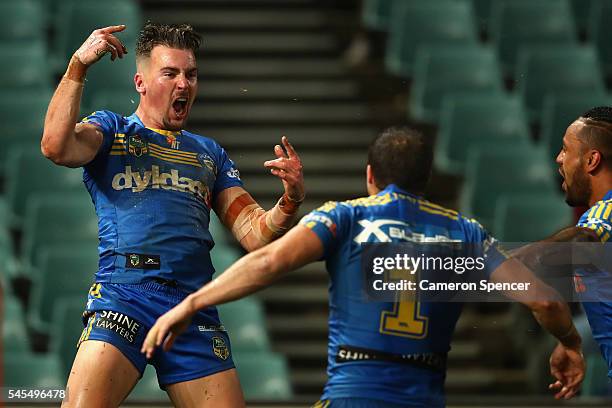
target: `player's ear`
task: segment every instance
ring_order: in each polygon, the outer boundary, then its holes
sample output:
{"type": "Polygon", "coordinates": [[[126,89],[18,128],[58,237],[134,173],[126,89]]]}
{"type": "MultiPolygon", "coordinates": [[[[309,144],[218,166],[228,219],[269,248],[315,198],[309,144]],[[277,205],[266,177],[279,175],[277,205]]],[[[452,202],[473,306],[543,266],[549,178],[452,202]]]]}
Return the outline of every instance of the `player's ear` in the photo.
{"type": "Polygon", "coordinates": [[[143,74],[139,72],[137,72],[134,77],[135,88],[139,94],[144,94],[146,91],[146,87],[145,87],[143,74]]]}
{"type": "Polygon", "coordinates": [[[590,150],[588,153],[588,157],[586,161],[586,171],[590,173],[591,172],[595,171],[602,162],[602,156],[600,151],[596,150],[590,150]]]}

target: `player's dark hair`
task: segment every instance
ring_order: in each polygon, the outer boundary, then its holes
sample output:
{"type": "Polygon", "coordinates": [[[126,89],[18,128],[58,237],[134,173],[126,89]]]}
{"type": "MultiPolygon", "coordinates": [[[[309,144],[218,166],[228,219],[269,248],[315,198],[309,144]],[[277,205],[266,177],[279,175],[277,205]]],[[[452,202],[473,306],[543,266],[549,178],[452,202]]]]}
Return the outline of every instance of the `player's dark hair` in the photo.
{"type": "Polygon", "coordinates": [[[368,157],[368,163],[371,167],[377,187],[383,189],[390,184],[395,184],[402,189],[413,193],[420,194],[424,192],[431,174],[433,158],[433,146],[421,133],[414,129],[406,127],[392,127],[385,130],[374,139],[369,148],[368,157]]]}
{"type": "Polygon", "coordinates": [[[156,46],[161,45],[173,48],[180,49],[191,50],[196,54],[201,44],[201,36],[194,30],[192,26],[187,24],[171,25],[155,23],[148,21],[138,35],[136,47],[136,57],[150,57],[152,49],[156,46]]]}
{"type": "Polygon", "coordinates": [[[608,168],[612,167],[612,107],[602,106],[591,108],[581,115],[587,126],[580,132],[578,136],[586,148],[596,149],[601,152],[605,164],[608,168]]]}

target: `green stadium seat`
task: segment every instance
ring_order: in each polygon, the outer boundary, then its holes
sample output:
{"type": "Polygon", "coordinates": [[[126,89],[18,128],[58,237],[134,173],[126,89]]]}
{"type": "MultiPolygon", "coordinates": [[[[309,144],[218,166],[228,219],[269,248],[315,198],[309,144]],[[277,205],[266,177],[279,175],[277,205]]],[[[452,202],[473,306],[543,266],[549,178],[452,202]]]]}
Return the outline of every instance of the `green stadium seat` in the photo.
{"type": "Polygon", "coordinates": [[[222,243],[221,244],[235,245],[236,241],[231,233],[222,223],[218,217],[215,212],[210,212],[209,230],[216,244],[222,243]]]}
{"type": "MultiPolygon", "coordinates": [[[[45,38],[46,14],[44,8],[38,1],[32,0],[3,0],[0,4],[0,16],[2,16],[2,24],[0,24],[0,43],[20,41],[24,43],[37,40],[42,40],[45,38]]],[[[21,69],[27,69],[28,67],[22,65],[21,69]]],[[[6,65],[3,69],[7,69],[6,65]]]]}
{"type": "Polygon", "coordinates": [[[554,184],[554,162],[549,160],[542,149],[518,147],[513,148],[503,147],[497,150],[489,146],[483,149],[477,148],[470,151],[467,158],[466,179],[460,198],[462,212],[471,217],[475,218],[490,231],[494,223],[495,202],[504,194],[536,193],[553,192],[557,190],[554,184]]]}
{"type": "MultiPolygon", "coordinates": [[[[0,86],[4,92],[12,90],[22,92],[27,89],[47,91],[52,87],[51,74],[48,68],[47,59],[47,52],[44,40],[37,41],[0,43],[0,55],[3,55],[6,60],[11,62],[2,68],[3,74],[0,78],[0,86]]],[[[2,6],[0,5],[0,13],[2,6]]]]}
{"type": "Polygon", "coordinates": [[[51,323],[49,351],[59,357],[61,362],[62,374],[67,379],[77,350],[77,345],[84,328],[82,318],[82,314],[85,309],[87,296],[84,293],[78,296],[64,297],[57,300],[53,308],[51,323]]]}
{"type": "Polygon", "coordinates": [[[490,95],[503,94],[501,75],[493,49],[475,46],[467,46],[465,47],[432,47],[422,48],[418,50],[415,66],[415,74],[409,102],[409,116],[418,121],[432,123],[438,123],[440,109],[443,98],[455,94],[490,95]]]}
{"type": "Polygon", "coordinates": [[[477,22],[478,25],[482,31],[486,31],[489,29],[492,10],[492,5],[495,0],[472,0],[472,5],[477,22]]]}
{"type": "Polygon", "coordinates": [[[528,121],[521,102],[517,97],[501,94],[497,95],[471,97],[467,96],[450,96],[443,99],[440,118],[440,125],[436,147],[435,160],[436,168],[449,174],[460,175],[464,172],[467,153],[471,148],[484,144],[491,144],[512,146],[518,144],[530,144],[528,121]]]}
{"type": "MultiPolygon", "coordinates": [[[[0,159],[4,164],[6,162],[8,151],[13,148],[31,146],[40,152],[40,142],[43,130],[44,121],[48,105],[52,95],[52,89],[35,89],[11,90],[10,88],[0,94],[0,131],[2,135],[2,147],[0,147],[0,159]]],[[[23,68],[26,70],[30,68],[23,68]]]]}
{"type": "Polygon", "coordinates": [[[145,369],[143,376],[127,398],[125,402],[132,403],[136,403],[141,404],[146,402],[167,403],[169,402],[169,398],[166,392],[162,391],[159,386],[158,381],[154,367],[149,364],[145,369]]]}
{"type": "Polygon", "coordinates": [[[591,43],[596,47],[603,70],[606,76],[612,77],[612,51],[610,48],[610,39],[612,35],[612,28],[609,23],[612,16],[612,4],[608,1],[596,0],[592,0],[591,12],[588,25],[588,36],[591,43]]]}
{"type": "Polygon", "coordinates": [[[584,33],[591,24],[590,20],[593,3],[598,0],[571,0],[571,5],[576,25],[579,32],[584,33]]]}
{"type": "Polygon", "coordinates": [[[71,246],[78,250],[78,256],[86,256],[90,259],[97,260],[98,226],[95,211],[86,191],[62,194],[36,194],[27,203],[23,228],[22,260],[26,267],[38,265],[38,257],[40,249],[71,246]]]}
{"type": "Polygon", "coordinates": [[[562,229],[572,225],[573,215],[571,208],[566,204],[563,197],[559,194],[540,194],[532,193],[527,195],[507,193],[500,197],[496,202],[494,216],[493,235],[498,239],[509,242],[532,242],[541,240],[562,229]]]}
{"type": "Polygon", "coordinates": [[[82,116],[86,116],[94,111],[107,110],[126,116],[132,115],[137,109],[139,102],[139,95],[134,91],[116,90],[112,89],[110,90],[102,90],[98,91],[92,96],[91,101],[88,106],[82,105],[84,109],[82,116]]]}
{"type": "Polygon", "coordinates": [[[477,40],[471,5],[468,1],[450,0],[446,1],[438,0],[427,2],[410,2],[402,1],[394,2],[394,6],[392,11],[390,28],[385,57],[385,64],[388,71],[399,76],[410,77],[414,74],[416,52],[421,47],[445,45],[452,46],[471,44],[476,44],[477,40]]]}
{"type": "MultiPolygon", "coordinates": [[[[54,23],[56,38],[53,49],[58,59],[58,67],[64,67],[72,55],[95,29],[114,25],[123,24],[127,26],[126,30],[116,35],[126,44],[133,44],[142,24],[142,20],[140,8],[136,2],[117,0],[109,0],[104,2],[65,2],[60,4],[54,23]]],[[[127,52],[135,53],[132,49],[127,52]]]]}
{"type": "Polygon", "coordinates": [[[218,308],[220,318],[222,323],[228,331],[231,340],[232,348],[235,352],[268,351],[270,348],[270,344],[266,324],[265,317],[261,303],[255,298],[251,297],[221,305],[218,308]]]}
{"type": "Polygon", "coordinates": [[[220,243],[215,245],[215,246],[211,252],[211,257],[213,265],[215,269],[216,275],[218,275],[222,273],[230,267],[234,263],[241,258],[242,254],[235,248],[224,243],[220,243]]]}
{"type": "Polygon", "coordinates": [[[608,368],[606,363],[601,354],[597,353],[586,356],[586,371],[584,381],[582,385],[582,397],[608,397],[612,396],[612,384],[609,379],[608,374],[608,368]]]}
{"type": "Polygon", "coordinates": [[[69,246],[62,248],[49,248],[40,254],[40,275],[33,285],[32,295],[28,315],[29,325],[38,332],[45,333],[50,332],[53,310],[58,300],[65,297],[76,297],[81,296],[85,300],[89,289],[94,280],[94,274],[97,270],[97,264],[90,253],[79,251],[77,247],[69,246]]]}
{"type": "MultiPolygon", "coordinates": [[[[493,3],[491,22],[491,37],[498,50],[500,60],[505,73],[509,75],[514,74],[514,69],[520,48],[527,45],[531,46],[538,45],[546,46],[555,45],[575,45],[577,37],[572,14],[568,0],[501,0],[493,3]]],[[[516,79],[520,78],[517,74],[516,79]]]]}
{"type": "Polygon", "coordinates": [[[562,146],[562,140],[569,125],[582,114],[592,108],[598,106],[608,106],[612,103],[612,99],[609,95],[603,94],[581,93],[576,92],[564,95],[548,95],[544,100],[541,124],[541,143],[548,152],[550,157],[556,157],[562,146]]]}
{"type": "Polygon", "coordinates": [[[5,196],[15,223],[19,224],[24,213],[27,201],[33,193],[56,193],[64,191],[74,191],[81,192],[85,190],[83,185],[81,169],[71,169],[56,165],[44,157],[40,151],[40,147],[34,147],[30,148],[18,146],[10,149],[5,165],[5,196]]]}
{"type": "Polygon", "coordinates": [[[527,109],[530,121],[537,122],[541,117],[544,98],[550,94],[590,93],[596,95],[605,93],[605,87],[596,52],[592,47],[586,46],[582,47],[527,47],[520,52],[517,68],[518,92],[521,96],[527,109]]]}
{"type": "Polygon", "coordinates": [[[236,354],[233,356],[237,369],[246,400],[289,400],[292,396],[292,392],[290,383],[288,366],[285,357],[279,354],[267,352],[262,352],[256,353],[255,352],[236,354]]]}
{"type": "Polygon", "coordinates": [[[10,294],[8,287],[3,290],[4,297],[3,301],[4,307],[4,319],[2,323],[2,346],[4,351],[9,353],[18,352],[25,352],[29,351],[29,340],[26,328],[23,310],[17,298],[10,294]]]}
{"type": "Polygon", "coordinates": [[[139,96],[135,89],[134,76],[136,72],[135,51],[133,44],[125,44],[129,51],[123,58],[112,61],[108,58],[104,58],[88,71],[86,84],[83,95],[82,106],[88,106],[88,113],[95,110],[108,109],[127,116],[131,115],[137,108],[139,100],[139,96]]]}
{"type": "Polygon", "coordinates": [[[362,20],[367,28],[374,30],[387,31],[389,28],[392,7],[394,0],[366,0],[363,2],[362,13],[362,20]]]}
{"type": "Polygon", "coordinates": [[[43,355],[27,353],[7,353],[3,356],[4,362],[4,386],[18,388],[38,389],[42,388],[63,389],[67,380],[62,375],[60,362],[56,355],[48,354],[43,355]]]}

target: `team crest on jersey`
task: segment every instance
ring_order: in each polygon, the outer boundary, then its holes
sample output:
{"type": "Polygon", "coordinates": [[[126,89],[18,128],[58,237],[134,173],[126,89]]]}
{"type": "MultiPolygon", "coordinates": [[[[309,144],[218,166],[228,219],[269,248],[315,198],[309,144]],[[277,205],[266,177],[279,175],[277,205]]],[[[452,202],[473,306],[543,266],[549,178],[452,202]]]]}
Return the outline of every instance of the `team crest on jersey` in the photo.
{"type": "Polygon", "coordinates": [[[142,139],[139,135],[130,135],[128,142],[128,149],[129,153],[137,157],[141,157],[144,154],[148,154],[148,147],[147,142],[142,139]]]}
{"type": "Polygon", "coordinates": [[[203,166],[207,168],[211,173],[216,174],[216,166],[214,161],[209,155],[204,153],[200,153],[197,157],[199,163],[203,166]]]}
{"type": "Polygon", "coordinates": [[[212,345],[214,354],[220,359],[223,360],[227,360],[227,357],[228,359],[230,353],[224,339],[220,337],[212,337],[212,345]]]}
{"type": "Polygon", "coordinates": [[[140,263],[140,259],[139,255],[135,254],[130,254],[129,259],[131,265],[135,267],[140,263]]]}

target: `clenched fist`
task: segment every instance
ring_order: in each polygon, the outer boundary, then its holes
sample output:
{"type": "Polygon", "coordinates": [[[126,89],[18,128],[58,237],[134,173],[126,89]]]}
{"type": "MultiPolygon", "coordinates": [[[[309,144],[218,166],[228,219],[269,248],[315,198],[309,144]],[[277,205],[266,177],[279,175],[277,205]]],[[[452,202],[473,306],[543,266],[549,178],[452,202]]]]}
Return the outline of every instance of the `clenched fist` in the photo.
{"type": "Polygon", "coordinates": [[[113,33],[120,32],[126,29],[126,25],[117,25],[94,30],[92,33],[75,53],[74,55],[84,66],[90,66],[102,58],[106,53],[110,52],[113,62],[117,57],[122,58],[125,53],[127,53],[127,49],[113,33]]]}

